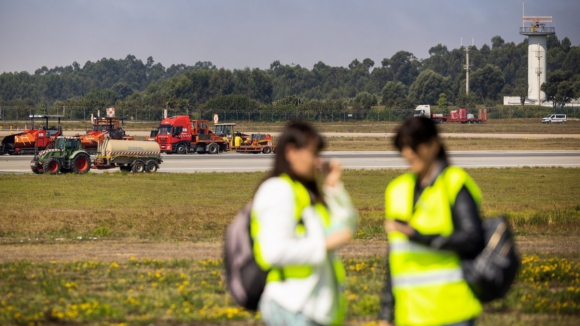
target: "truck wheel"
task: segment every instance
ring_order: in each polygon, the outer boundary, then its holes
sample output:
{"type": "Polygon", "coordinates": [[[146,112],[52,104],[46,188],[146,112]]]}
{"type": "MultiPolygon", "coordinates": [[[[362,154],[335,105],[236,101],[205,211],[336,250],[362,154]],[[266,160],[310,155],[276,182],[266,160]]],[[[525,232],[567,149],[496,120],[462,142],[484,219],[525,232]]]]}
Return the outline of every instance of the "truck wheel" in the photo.
{"type": "Polygon", "coordinates": [[[132,168],[132,172],[135,173],[141,173],[145,171],[145,163],[141,160],[137,160],[133,162],[132,168]]]}
{"type": "Polygon", "coordinates": [[[271,147],[265,147],[262,151],[263,154],[270,154],[272,151],[271,147]]]}
{"type": "Polygon", "coordinates": [[[146,164],[146,172],[149,173],[153,173],[157,171],[158,167],[157,163],[153,160],[148,160],[146,164]]]}
{"type": "Polygon", "coordinates": [[[90,171],[90,158],[87,154],[83,153],[79,153],[73,160],[71,167],[72,172],[79,174],[84,174],[90,171]]]}
{"type": "Polygon", "coordinates": [[[219,145],[215,143],[213,143],[208,146],[207,150],[209,153],[210,154],[215,154],[219,153],[219,145]]]}
{"type": "Polygon", "coordinates": [[[187,149],[185,145],[183,144],[181,144],[177,146],[176,153],[179,154],[187,154],[187,149]]]}
{"type": "Polygon", "coordinates": [[[60,163],[57,159],[51,158],[43,164],[43,169],[44,173],[55,174],[59,173],[61,168],[61,164],[60,163]]]}

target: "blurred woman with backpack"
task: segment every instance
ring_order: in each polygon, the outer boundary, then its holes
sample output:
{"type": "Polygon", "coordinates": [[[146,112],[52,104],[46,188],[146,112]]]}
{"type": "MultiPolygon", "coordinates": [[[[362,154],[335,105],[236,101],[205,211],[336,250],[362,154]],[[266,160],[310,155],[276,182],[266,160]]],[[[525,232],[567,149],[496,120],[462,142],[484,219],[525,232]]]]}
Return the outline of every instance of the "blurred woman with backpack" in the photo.
{"type": "Polygon", "coordinates": [[[380,316],[380,325],[443,325],[466,326],[474,325],[482,310],[481,304],[465,280],[461,266],[461,259],[472,259],[484,249],[484,236],[479,211],[481,192],[476,183],[463,169],[449,165],[444,147],[432,119],[417,117],[408,120],[400,127],[394,140],[395,145],[409,165],[411,171],[392,180],[387,187],[385,195],[386,229],[389,242],[386,283],[383,293],[380,316]]]}
{"type": "Polygon", "coordinates": [[[335,255],[335,249],[351,240],[355,232],[357,214],[340,180],[342,174],[340,164],[335,160],[323,165],[319,155],[324,146],[324,139],[311,125],[301,122],[294,122],[287,125],[280,136],[275,155],[274,166],[268,177],[258,188],[252,204],[251,231],[254,242],[254,255],[259,266],[268,272],[266,284],[259,303],[262,319],[268,325],[335,325],[343,323],[346,301],[344,297],[344,269],[335,255]],[[324,173],[322,192],[316,181],[317,172],[321,167],[324,173]]]}

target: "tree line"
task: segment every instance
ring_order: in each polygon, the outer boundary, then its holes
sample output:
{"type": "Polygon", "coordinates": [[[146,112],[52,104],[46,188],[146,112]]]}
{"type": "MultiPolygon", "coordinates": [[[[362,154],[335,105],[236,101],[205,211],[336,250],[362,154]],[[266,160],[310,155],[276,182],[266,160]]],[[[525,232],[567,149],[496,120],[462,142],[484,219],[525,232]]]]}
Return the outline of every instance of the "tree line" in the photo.
{"type": "MultiPolygon", "coordinates": [[[[526,96],[528,92],[527,76],[528,48],[527,38],[522,43],[505,42],[499,35],[491,38],[491,45],[485,44],[480,48],[472,47],[470,51],[470,93],[465,95],[465,52],[458,48],[450,50],[444,45],[439,44],[429,49],[429,57],[421,60],[408,51],[400,51],[377,64],[367,57],[361,61],[355,59],[346,67],[337,67],[318,62],[311,69],[274,60],[268,69],[250,68],[229,70],[216,68],[211,62],[197,62],[193,67],[182,64],[166,67],[149,57],[145,63],[131,55],[119,60],[104,58],[95,62],[86,62],[82,67],[76,62],[69,66],[51,68],[43,67],[30,74],[26,72],[4,73],[0,75],[0,106],[25,106],[39,108],[68,106],[101,109],[107,107],[153,107],[177,110],[294,110],[305,111],[314,107],[323,110],[347,106],[357,110],[370,110],[373,106],[380,105],[406,112],[417,104],[437,104],[444,107],[448,105],[474,107],[481,104],[491,107],[501,103],[503,96],[526,96]]],[[[547,67],[548,71],[547,81],[541,88],[555,105],[560,105],[580,96],[580,47],[572,45],[567,37],[560,40],[554,35],[548,37],[547,67]]]]}

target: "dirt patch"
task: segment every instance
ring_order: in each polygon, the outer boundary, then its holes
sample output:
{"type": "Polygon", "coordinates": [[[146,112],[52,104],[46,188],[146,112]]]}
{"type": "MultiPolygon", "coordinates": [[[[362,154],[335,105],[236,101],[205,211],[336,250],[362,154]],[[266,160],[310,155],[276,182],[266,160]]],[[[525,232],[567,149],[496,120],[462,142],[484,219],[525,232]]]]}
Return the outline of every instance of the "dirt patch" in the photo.
{"type": "MultiPolygon", "coordinates": [[[[20,244],[8,244],[0,245],[0,263],[23,260],[36,262],[65,261],[120,261],[127,260],[133,257],[140,259],[148,258],[155,259],[217,259],[222,257],[222,242],[204,242],[200,243],[182,242],[175,243],[159,242],[147,242],[136,240],[98,240],[90,241],[66,240],[55,243],[33,244],[28,243],[20,244]]],[[[518,250],[523,253],[577,254],[580,246],[580,238],[569,236],[543,237],[533,236],[524,236],[517,239],[518,250]]],[[[340,257],[351,258],[358,258],[368,256],[382,255],[386,254],[387,242],[380,240],[357,240],[339,250],[340,257]]]]}
{"type": "Polygon", "coordinates": [[[29,244],[22,244],[0,245],[1,253],[0,262],[23,260],[38,262],[63,261],[118,261],[127,260],[133,257],[140,259],[148,258],[155,259],[215,259],[221,257],[222,249],[221,243],[164,243],[142,242],[135,240],[128,240],[120,241],[110,240],[80,241],[70,240],[63,243],[29,244]]]}

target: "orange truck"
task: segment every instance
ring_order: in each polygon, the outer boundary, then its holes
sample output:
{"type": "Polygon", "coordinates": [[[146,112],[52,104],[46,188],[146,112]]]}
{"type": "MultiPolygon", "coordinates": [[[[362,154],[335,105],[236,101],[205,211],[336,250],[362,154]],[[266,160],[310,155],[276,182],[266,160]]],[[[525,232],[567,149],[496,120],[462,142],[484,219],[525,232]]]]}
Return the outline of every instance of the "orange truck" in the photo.
{"type": "Polygon", "coordinates": [[[85,135],[76,135],[81,139],[82,148],[91,153],[96,153],[99,144],[108,136],[108,138],[116,140],[134,140],[134,137],[126,135],[123,126],[124,118],[102,117],[104,118],[96,118],[93,120],[92,129],[87,131],[85,135]]]}
{"type": "Polygon", "coordinates": [[[49,147],[54,141],[55,137],[62,135],[62,128],[59,120],[65,116],[61,115],[30,115],[31,123],[31,128],[19,133],[6,136],[2,141],[2,144],[0,148],[0,155],[7,154],[11,155],[26,154],[34,154],[40,150],[43,150],[49,147]],[[48,127],[48,119],[57,119],[58,122],[57,126],[48,127]],[[35,120],[44,120],[44,124],[40,124],[36,130],[35,127],[35,120]]]}

